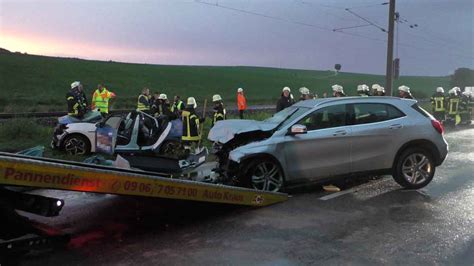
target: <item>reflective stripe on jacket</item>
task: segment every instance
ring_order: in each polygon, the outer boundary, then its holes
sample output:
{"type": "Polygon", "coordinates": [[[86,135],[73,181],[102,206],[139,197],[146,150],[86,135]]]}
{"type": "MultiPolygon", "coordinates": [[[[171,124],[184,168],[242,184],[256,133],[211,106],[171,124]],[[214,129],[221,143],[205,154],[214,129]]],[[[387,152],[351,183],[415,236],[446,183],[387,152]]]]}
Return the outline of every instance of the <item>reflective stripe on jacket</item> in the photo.
{"type": "Polygon", "coordinates": [[[431,100],[433,107],[433,111],[438,112],[444,112],[445,110],[445,97],[443,96],[435,96],[433,97],[432,98],[432,102],[431,100]]]}
{"type": "Polygon", "coordinates": [[[458,97],[454,97],[449,99],[449,112],[447,112],[451,115],[455,115],[458,114],[459,99],[458,97]]]}
{"type": "Polygon", "coordinates": [[[201,138],[199,130],[200,125],[199,118],[195,113],[194,110],[185,109],[182,113],[182,119],[183,127],[182,140],[185,141],[199,141],[201,138]]]}

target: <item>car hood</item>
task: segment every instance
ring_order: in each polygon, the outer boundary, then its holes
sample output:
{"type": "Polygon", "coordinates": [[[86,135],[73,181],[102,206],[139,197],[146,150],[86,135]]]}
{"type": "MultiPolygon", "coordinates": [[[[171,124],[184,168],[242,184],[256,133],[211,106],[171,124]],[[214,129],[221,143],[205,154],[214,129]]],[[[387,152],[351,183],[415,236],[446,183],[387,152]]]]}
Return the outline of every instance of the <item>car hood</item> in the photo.
{"type": "Polygon", "coordinates": [[[235,119],[233,120],[228,120],[218,121],[210,131],[208,137],[209,141],[218,142],[224,144],[233,139],[235,135],[255,131],[269,131],[277,127],[279,125],[276,123],[270,123],[262,121],[248,120],[241,120],[235,119]]]}

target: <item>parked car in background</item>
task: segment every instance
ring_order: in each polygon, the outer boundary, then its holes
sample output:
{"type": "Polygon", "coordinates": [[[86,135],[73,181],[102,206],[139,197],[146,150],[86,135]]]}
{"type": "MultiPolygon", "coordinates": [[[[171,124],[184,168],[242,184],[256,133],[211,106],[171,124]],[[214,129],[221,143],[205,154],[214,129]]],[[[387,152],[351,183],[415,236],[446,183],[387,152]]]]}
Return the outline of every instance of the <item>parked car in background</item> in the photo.
{"type": "Polygon", "coordinates": [[[218,121],[209,133],[208,139],[214,143],[213,152],[217,156],[219,165],[216,171],[223,180],[232,180],[240,185],[260,190],[279,191],[286,186],[306,182],[328,182],[335,178],[364,174],[391,174],[397,183],[406,188],[417,189],[425,186],[433,179],[435,168],[443,162],[448,152],[448,145],[443,136],[444,130],[443,125],[419,106],[416,101],[391,97],[346,97],[342,98],[330,98],[302,101],[277,113],[272,117],[263,121],[241,120],[218,121]]]}

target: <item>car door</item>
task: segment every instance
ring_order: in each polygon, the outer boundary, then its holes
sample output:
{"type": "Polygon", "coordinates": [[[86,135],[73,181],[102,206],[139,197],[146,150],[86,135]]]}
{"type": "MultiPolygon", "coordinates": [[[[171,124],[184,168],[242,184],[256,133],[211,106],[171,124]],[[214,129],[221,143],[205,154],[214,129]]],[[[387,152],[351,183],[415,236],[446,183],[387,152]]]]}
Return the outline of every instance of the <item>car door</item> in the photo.
{"type": "Polygon", "coordinates": [[[395,140],[397,135],[401,134],[405,126],[405,114],[392,105],[383,103],[356,103],[352,105],[352,124],[351,128],[352,136],[352,147],[351,151],[352,163],[351,167],[353,172],[360,172],[374,170],[387,169],[392,167],[392,159],[395,147],[394,138],[395,140]]]}
{"type": "Polygon", "coordinates": [[[306,126],[308,130],[306,134],[290,135],[285,136],[285,144],[283,147],[286,163],[288,179],[307,179],[316,180],[325,177],[343,174],[350,172],[350,135],[351,137],[350,126],[346,126],[347,115],[345,103],[321,108],[311,113],[295,124],[301,124],[306,126]]]}

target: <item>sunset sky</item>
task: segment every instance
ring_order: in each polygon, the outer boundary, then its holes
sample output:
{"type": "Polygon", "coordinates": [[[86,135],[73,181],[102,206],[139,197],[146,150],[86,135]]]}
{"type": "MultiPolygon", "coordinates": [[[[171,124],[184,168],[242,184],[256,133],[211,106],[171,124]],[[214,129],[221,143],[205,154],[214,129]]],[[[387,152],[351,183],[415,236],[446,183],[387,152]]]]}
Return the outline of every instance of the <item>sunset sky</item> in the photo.
{"type": "MultiPolygon", "coordinates": [[[[0,47],[10,50],[45,55],[156,64],[225,65],[245,65],[324,70],[331,69],[336,62],[342,64],[343,71],[379,74],[384,74],[385,68],[387,34],[374,26],[345,29],[343,33],[333,32],[333,29],[367,24],[363,20],[343,9],[348,8],[382,28],[387,28],[388,5],[381,4],[387,1],[365,0],[329,0],[325,1],[309,0],[204,0],[200,1],[188,0],[160,0],[156,1],[74,0],[61,1],[57,0],[0,0],[0,47]]],[[[401,71],[403,75],[448,75],[460,66],[474,68],[474,0],[397,0],[397,9],[403,20],[398,26],[398,55],[401,61],[401,71]]]]}

